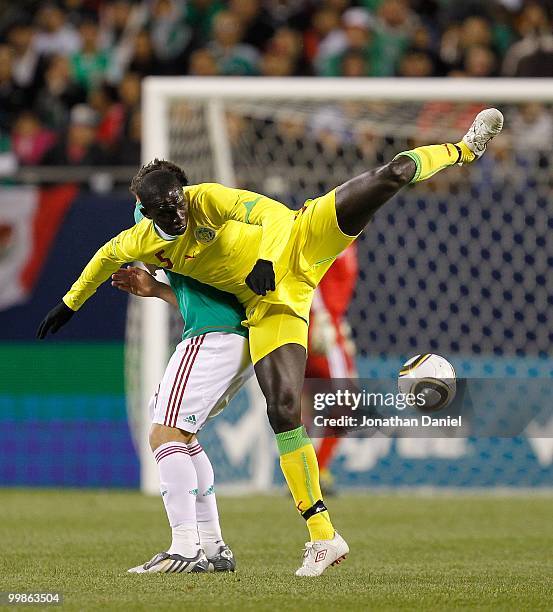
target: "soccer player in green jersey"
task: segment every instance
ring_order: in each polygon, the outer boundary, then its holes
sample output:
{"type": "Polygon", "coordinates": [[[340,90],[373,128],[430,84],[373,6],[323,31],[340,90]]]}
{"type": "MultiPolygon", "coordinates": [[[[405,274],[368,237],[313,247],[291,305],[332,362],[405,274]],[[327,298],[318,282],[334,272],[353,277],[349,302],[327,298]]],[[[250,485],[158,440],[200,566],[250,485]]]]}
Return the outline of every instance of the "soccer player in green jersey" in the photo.
{"type": "MultiPolygon", "coordinates": [[[[218,571],[234,571],[235,563],[233,553],[224,542],[220,527],[214,487],[214,473],[210,460],[195,436],[208,419],[218,414],[253,373],[248,346],[248,330],[240,324],[245,317],[244,310],[235,297],[187,277],[165,270],[170,284],[160,282],[144,270],[132,267],[121,269],[112,276],[112,285],[123,291],[143,297],[158,297],[179,309],[184,320],[182,340],[173,353],[158,389],[150,403],[151,419],[150,444],[158,466],[162,497],[172,531],[172,542],[169,550],[158,553],[148,562],[128,570],[133,573],[160,573],[218,571]]],[[[142,168],[135,178],[135,184],[150,172],[162,168],[179,175],[180,169],[169,162],[156,160],[142,168]]],[[[138,204],[135,209],[135,221],[139,222],[142,217],[138,204]]]]}

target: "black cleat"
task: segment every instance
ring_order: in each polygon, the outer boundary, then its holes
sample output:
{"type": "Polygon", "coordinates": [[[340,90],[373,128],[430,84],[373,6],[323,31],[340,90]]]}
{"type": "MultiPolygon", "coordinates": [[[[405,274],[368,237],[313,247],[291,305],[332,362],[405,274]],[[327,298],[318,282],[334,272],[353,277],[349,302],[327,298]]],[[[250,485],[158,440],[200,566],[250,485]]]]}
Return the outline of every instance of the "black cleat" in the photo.
{"type": "Polygon", "coordinates": [[[208,567],[210,572],[234,572],[236,567],[236,563],[234,555],[230,548],[226,545],[222,545],[214,556],[208,558],[208,567]]]}

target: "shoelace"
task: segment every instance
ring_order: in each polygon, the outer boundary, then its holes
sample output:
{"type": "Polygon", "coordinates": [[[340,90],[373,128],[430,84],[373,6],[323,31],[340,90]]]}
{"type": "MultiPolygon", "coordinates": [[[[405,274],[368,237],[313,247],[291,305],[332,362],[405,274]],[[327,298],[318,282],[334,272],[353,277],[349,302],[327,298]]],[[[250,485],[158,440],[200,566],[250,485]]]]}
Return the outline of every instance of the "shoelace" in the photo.
{"type": "Polygon", "coordinates": [[[313,555],[315,551],[313,542],[306,542],[303,551],[304,565],[309,558],[309,557],[313,555]]]}
{"type": "Polygon", "coordinates": [[[484,124],[483,120],[480,120],[471,127],[467,135],[467,138],[477,150],[477,152],[486,151],[487,142],[482,142],[485,140],[485,136],[478,133],[484,124]]]}

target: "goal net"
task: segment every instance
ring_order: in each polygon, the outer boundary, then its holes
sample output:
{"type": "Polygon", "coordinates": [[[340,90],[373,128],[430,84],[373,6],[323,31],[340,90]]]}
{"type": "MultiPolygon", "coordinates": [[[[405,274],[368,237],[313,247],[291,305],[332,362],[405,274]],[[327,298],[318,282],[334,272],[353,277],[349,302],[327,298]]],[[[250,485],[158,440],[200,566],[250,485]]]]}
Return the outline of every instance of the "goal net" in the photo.
{"type": "MultiPolygon", "coordinates": [[[[547,82],[518,80],[438,80],[231,79],[147,78],[144,85],[143,161],[161,156],[182,166],[192,182],[217,181],[266,194],[294,208],[356,175],[393,158],[398,152],[421,144],[459,140],[478,111],[493,104],[505,112],[506,130],[477,165],[445,171],[403,192],[380,211],[358,245],[360,275],[348,317],[358,352],[360,377],[394,377],[405,359],[420,352],[438,352],[453,362],[460,376],[551,376],[551,364],[546,358],[553,335],[550,310],[553,294],[547,271],[553,262],[553,241],[546,239],[553,228],[553,214],[548,206],[553,180],[550,157],[553,134],[553,90],[547,82]]],[[[553,484],[551,469],[552,450],[540,437],[523,440],[346,440],[341,446],[337,468],[345,485],[522,486],[553,484]]],[[[130,418],[141,457],[143,490],[157,491],[157,477],[147,445],[147,401],[160,380],[170,352],[180,338],[183,324],[179,314],[156,300],[130,300],[127,335],[127,384],[130,418]]],[[[267,489],[280,482],[274,443],[267,425],[259,390],[253,383],[200,436],[212,457],[219,483],[233,488],[267,489]]]]}

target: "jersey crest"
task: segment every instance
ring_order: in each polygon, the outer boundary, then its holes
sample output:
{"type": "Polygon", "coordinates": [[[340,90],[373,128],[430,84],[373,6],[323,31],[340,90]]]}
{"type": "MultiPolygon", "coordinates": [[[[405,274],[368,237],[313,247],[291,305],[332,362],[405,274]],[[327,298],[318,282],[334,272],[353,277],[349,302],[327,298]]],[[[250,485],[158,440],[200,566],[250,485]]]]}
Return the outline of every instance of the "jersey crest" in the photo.
{"type": "Polygon", "coordinates": [[[215,238],[216,232],[212,228],[204,227],[200,227],[195,228],[194,233],[195,239],[199,242],[203,244],[207,244],[211,242],[215,238]]]}

